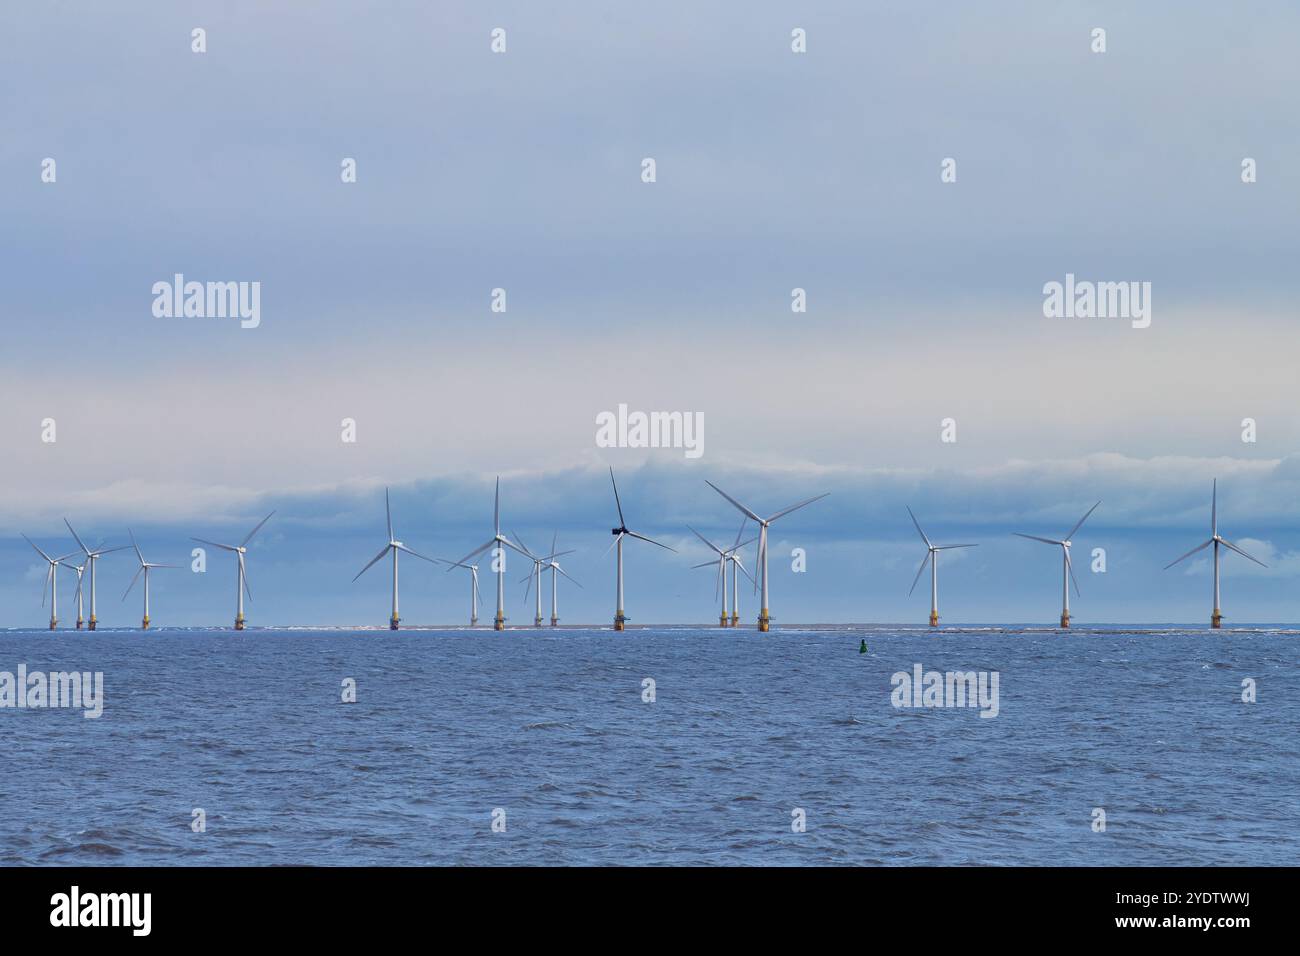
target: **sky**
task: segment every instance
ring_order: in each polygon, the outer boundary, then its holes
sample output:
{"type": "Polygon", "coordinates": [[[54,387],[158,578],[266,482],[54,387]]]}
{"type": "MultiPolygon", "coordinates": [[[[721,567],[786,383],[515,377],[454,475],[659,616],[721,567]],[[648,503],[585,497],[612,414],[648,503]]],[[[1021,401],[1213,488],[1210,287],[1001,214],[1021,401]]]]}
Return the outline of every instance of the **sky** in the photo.
{"type": "MultiPolygon", "coordinates": [[[[1060,608],[1060,558],[1012,531],[1059,537],[1097,500],[1103,501],[1076,539],[1076,622],[1205,622],[1211,607],[1205,552],[1167,572],[1162,566],[1208,537],[1211,480],[1219,479],[1220,531],[1270,566],[1224,558],[1223,607],[1228,623],[1300,621],[1294,262],[1300,201],[1300,69],[1290,45],[1300,12],[1286,3],[1257,3],[1249,16],[1214,3],[565,3],[559,12],[524,3],[83,3],[5,6],[0,12],[0,262],[0,449],[0,626],[39,626],[43,564],[20,534],[59,554],[74,548],[64,517],[86,538],[122,545],[131,527],[150,561],[187,565],[153,577],[153,619],[160,625],[224,624],[233,617],[234,566],[220,554],[192,573],[190,536],[237,540],[275,508],[249,553],[252,624],[384,624],[389,583],[378,567],[350,581],[384,542],[383,488],[391,487],[397,535],[421,553],[455,560],[491,535],[493,479],[502,476],[504,529],[541,551],[556,533],[577,586],[561,587],[562,619],[607,623],[614,609],[612,465],[630,526],[679,550],[627,546],[627,613],[634,623],[706,623],[718,613],[705,550],[688,528],[730,543],[740,520],[706,478],[763,515],[823,491],[830,496],[772,526],[770,606],[777,623],[926,621],[928,594],[907,592],[924,552],[906,506],[934,540],[981,543],[942,558],[939,607],[946,623],[1055,622],[1060,608]],[[154,316],[152,286],[179,273],[192,280],[260,282],[261,321],[154,316]],[[1043,286],[1066,278],[1151,283],[1150,327],[1121,318],[1045,318],[1043,286]],[[598,447],[596,416],[619,407],[702,415],[703,451],[598,447]],[[191,51],[193,28],[206,30],[206,53],[191,51]],[[807,53],[791,52],[793,29],[805,30],[807,53]],[[806,290],[807,312],[791,311],[794,288],[806,290]],[[1242,159],[1254,159],[1258,181],[1242,182],[1242,159]],[[345,158],[356,160],[356,183],[340,180],[345,158]],[[491,51],[493,29],[505,29],[506,52],[491,51]],[[341,441],[343,419],[356,421],[356,442],[341,441]]],[[[468,581],[410,558],[402,566],[402,617],[409,623],[458,623],[467,617],[468,581]]],[[[137,621],[139,594],[119,600],[136,567],[125,552],[100,564],[100,616],[106,626],[137,621]]],[[[529,621],[518,561],[508,561],[507,615],[529,621]]],[[[758,609],[743,589],[742,618],[758,609]]]]}

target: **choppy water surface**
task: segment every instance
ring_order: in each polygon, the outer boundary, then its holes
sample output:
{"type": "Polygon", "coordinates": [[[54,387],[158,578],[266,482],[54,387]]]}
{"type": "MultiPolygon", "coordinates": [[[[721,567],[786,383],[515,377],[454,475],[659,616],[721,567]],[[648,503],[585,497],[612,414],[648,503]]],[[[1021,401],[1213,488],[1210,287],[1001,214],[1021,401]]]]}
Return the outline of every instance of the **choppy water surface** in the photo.
{"type": "Polygon", "coordinates": [[[0,631],[0,671],[103,671],[104,715],[89,721],[76,710],[0,710],[7,771],[0,778],[0,862],[7,864],[1011,864],[1295,864],[1300,861],[1300,680],[1296,665],[1299,632],[1285,628],[1221,632],[1111,627],[1071,632],[983,629],[844,628],[757,633],[714,629],[486,631],[347,631],[291,630],[60,633],[0,631]],[[927,669],[999,671],[999,716],[982,720],[975,709],[898,710],[891,706],[891,675],[920,663],[927,669]],[[356,679],[358,703],[340,702],[343,679],[356,679]],[[1244,678],[1257,681],[1258,702],[1241,702],[1244,678]],[[191,832],[192,809],[206,810],[207,832],[191,832]],[[793,809],[806,812],[807,832],[791,832],[793,809]],[[492,833],[493,809],[505,809],[506,832],[492,833]],[[1106,833],[1091,831],[1096,807],[1107,813],[1106,833]],[[643,703],[643,678],[655,680],[656,701],[643,703]]]}

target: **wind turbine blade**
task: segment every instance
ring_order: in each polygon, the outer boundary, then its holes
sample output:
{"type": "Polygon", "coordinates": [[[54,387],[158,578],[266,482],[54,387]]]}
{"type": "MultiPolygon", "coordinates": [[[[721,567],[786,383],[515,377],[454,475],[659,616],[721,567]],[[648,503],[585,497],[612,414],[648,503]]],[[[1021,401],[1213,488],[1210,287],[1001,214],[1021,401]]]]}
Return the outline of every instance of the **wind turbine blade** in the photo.
{"type": "Polygon", "coordinates": [[[756,538],[751,538],[737,545],[728,551],[728,555],[734,555],[740,549],[757,540],[756,538]]]}
{"type": "Polygon", "coordinates": [[[391,516],[391,509],[389,489],[386,486],[385,493],[386,515],[388,536],[388,540],[391,541],[395,540],[391,516]]]}
{"type": "Polygon", "coordinates": [[[611,544],[606,550],[606,552],[601,556],[603,557],[609,554],[609,553],[624,535],[621,531],[619,534],[615,536],[611,544]]]}
{"type": "MultiPolygon", "coordinates": [[[[556,556],[556,547],[558,535],[558,531],[554,531],[553,534],[552,548],[550,550],[550,557],[547,559],[553,561],[556,556]]],[[[567,553],[572,553],[572,551],[568,551],[567,553]]]]}
{"type": "Polygon", "coordinates": [[[527,584],[524,597],[524,602],[526,605],[529,592],[530,594],[531,585],[534,574],[530,573],[526,578],[521,580],[526,580],[527,584]]]}
{"type": "Polygon", "coordinates": [[[123,595],[122,600],[125,601],[125,599],[133,588],[136,581],[145,570],[145,565],[142,564],[137,570],[130,583],[123,595]]]}
{"type": "Polygon", "coordinates": [[[720,593],[720,588],[723,584],[725,573],[725,556],[717,561],[717,575],[715,579],[715,596],[714,600],[717,601],[720,593]]]}
{"type": "Polygon", "coordinates": [[[782,510],[771,516],[768,520],[769,524],[786,515],[828,496],[830,493],[823,493],[782,510]]]}
{"type": "Polygon", "coordinates": [[[1087,519],[1100,504],[1100,500],[1090,508],[1065,537],[1065,540],[1071,540],[1073,536],[1081,527],[1087,519]]]}
{"type": "Polygon", "coordinates": [[[51,562],[47,566],[47,571],[43,585],[42,600],[42,607],[45,606],[50,581],[54,573],[55,564],[51,562]]]}
{"type": "Polygon", "coordinates": [[[501,537],[499,540],[501,544],[515,551],[530,560],[535,560],[534,556],[508,539],[501,537]]]}
{"type": "Polygon", "coordinates": [[[741,538],[747,524],[748,519],[747,517],[742,519],[742,523],[738,531],[735,542],[730,550],[730,551],[734,551],[743,546],[741,543],[741,538]]]}
{"type": "MultiPolygon", "coordinates": [[[[489,549],[496,543],[496,539],[494,538],[477,548],[465,556],[459,561],[454,563],[452,567],[460,566],[465,567],[470,560],[480,555],[489,549]]],[[[450,566],[447,571],[450,572],[451,568],[450,566]]]]}
{"type": "Polygon", "coordinates": [[[1230,549],[1254,562],[1262,567],[1268,567],[1264,563],[1253,557],[1236,545],[1226,539],[1220,538],[1221,542],[1230,549]]]}
{"type": "Polygon", "coordinates": [[[609,469],[614,493],[616,498],[616,507],[618,511],[620,523],[620,527],[624,527],[626,523],[621,507],[621,502],[613,472],[611,465],[609,469]]]}
{"type": "Polygon", "coordinates": [[[381,559],[386,556],[391,546],[386,544],[382,550],[365,566],[361,570],[353,579],[353,583],[367,570],[381,559]]]}
{"type": "Polygon", "coordinates": [[[745,577],[755,584],[755,588],[757,588],[757,583],[737,557],[732,559],[737,562],[736,563],[745,577]]]}
{"type": "Polygon", "coordinates": [[[496,479],[494,502],[494,528],[495,534],[499,536],[500,532],[499,505],[499,490],[500,480],[498,475],[496,479]]]}
{"type": "Polygon", "coordinates": [[[1063,542],[1032,535],[1016,532],[1014,535],[1053,545],[1062,545],[1063,542]]]}
{"type": "Polygon", "coordinates": [[[1213,539],[1210,539],[1171,562],[1163,568],[1167,570],[1185,559],[1209,546],[1213,543],[1213,539]]]}
{"type": "Polygon", "coordinates": [[[764,521],[749,509],[724,492],[710,481],[705,478],[707,484],[723,497],[731,503],[743,514],[748,518],[761,525],[764,521]]]}
{"type": "Polygon", "coordinates": [[[1213,480],[1212,489],[1212,537],[1217,534],[1217,478],[1213,480]]]}
{"type": "Polygon", "coordinates": [[[206,544],[224,550],[233,552],[238,549],[233,546],[227,545],[196,537],[191,537],[191,540],[206,544]]]}
{"type": "Polygon", "coordinates": [[[632,531],[625,532],[630,536],[647,542],[677,553],[675,549],[645,536],[632,531]]]}
{"type": "Polygon", "coordinates": [[[959,544],[935,547],[934,550],[946,550],[966,548],[980,546],[977,544],[971,544],[959,544]]]}
{"type": "Polygon", "coordinates": [[[143,556],[134,537],[132,530],[128,527],[128,534],[130,538],[132,547],[135,551],[141,565],[145,564],[143,556]]]}
{"type": "Polygon", "coordinates": [[[399,544],[394,546],[404,552],[431,563],[439,563],[437,560],[426,556],[411,549],[403,544],[399,544]]]}
{"type": "Polygon", "coordinates": [[[550,561],[561,556],[565,556],[570,554],[575,553],[575,549],[569,549],[562,552],[552,552],[546,560],[550,561]]]}
{"type": "Polygon", "coordinates": [[[241,547],[246,546],[251,540],[273,515],[275,512],[274,510],[260,521],[241,543],[241,547]]]}
{"type": "Polygon", "coordinates": [[[915,516],[911,511],[910,506],[906,506],[918,533],[926,544],[927,548],[932,547],[931,543],[921,528],[915,516]]]}
{"type": "Polygon", "coordinates": [[[1068,548],[1065,551],[1065,562],[1069,576],[1074,585],[1076,593],[1076,596],[1081,597],[1081,592],[1072,568],[1072,562],[1068,548]]]}
{"type": "Polygon", "coordinates": [[[65,524],[76,541],[84,553],[88,555],[91,554],[70,524],[70,522],[65,518],[65,524]]]}
{"type": "Polygon", "coordinates": [[[709,568],[716,567],[717,562],[711,559],[703,563],[691,566],[692,569],[709,568]]]}
{"type": "Polygon", "coordinates": [[[48,555],[24,534],[20,535],[43,557],[47,562],[51,562],[53,560],[48,555]]]}
{"type": "Polygon", "coordinates": [[[53,559],[53,563],[58,564],[71,558],[76,556],[77,552],[73,552],[66,555],[61,556],[57,558],[53,559]]]}
{"type": "Polygon", "coordinates": [[[909,590],[909,596],[913,593],[916,585],[919,581],[921,576],[925,569],[931,557],[931,551],[927,548],[926,553],[915,577],[911,587],[909,590]]]}
{"type": "Polygon", "coordinates": [[[695,535],[717,554],[722,555],[723,553],[718,547],[706,538],[695,529],[688,525],[688,529],[692,531],[695,535]]]}
{"type": "Polygon", "coordinates": [[[557,571],[576,585],[581,588],[583,586],[556,564],[555,569],[557,571]]]}
{"type": "Polygon", "coordinates": [[[251,603],[252,599],[251,594],[251,590],[248,583],[248,578],[246,570],[246,566],[241,563],[242,574],[241,575],[247,600],[251,603]]]}
{"type": "Polygon", "coordinates": [[[123,550],[125,550],[130,546],[120,546],[112,548],[101,548],[91,553],[97,557],[123,550]]]}
{"type": "Polygon", "coordinates": [[[535,557],[522,540],[522,538],[516,534],[515,539],[524,554],[531,558],[535,557]]]}

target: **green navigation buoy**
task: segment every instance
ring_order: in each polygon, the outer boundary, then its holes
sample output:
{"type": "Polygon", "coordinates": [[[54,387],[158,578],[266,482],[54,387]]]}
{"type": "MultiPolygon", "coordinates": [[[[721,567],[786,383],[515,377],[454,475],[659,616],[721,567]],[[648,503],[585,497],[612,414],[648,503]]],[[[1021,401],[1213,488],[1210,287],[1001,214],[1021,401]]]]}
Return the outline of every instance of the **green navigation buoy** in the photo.
{"type": "Polygon", "coordinates": [[[862,639],[860,644],[859,651],[860,654],[864,654],[867,653],[867,646],[864,639],[862,639]]]}

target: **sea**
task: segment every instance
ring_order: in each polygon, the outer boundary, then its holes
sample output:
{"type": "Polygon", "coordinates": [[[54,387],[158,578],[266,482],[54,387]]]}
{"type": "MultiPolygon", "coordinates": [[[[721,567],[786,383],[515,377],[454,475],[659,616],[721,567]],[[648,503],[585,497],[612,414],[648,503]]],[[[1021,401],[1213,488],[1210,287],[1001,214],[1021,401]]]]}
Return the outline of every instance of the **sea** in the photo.
{"type": "Polygon", "coordinates": [[[1300,862],[1300,628],[1282,625],[1232,629],[1108,625],[1061,630],[1027,627],[826,626],[773,630],[690,628],[401,629],[99,630],[95,632],[0,630],[0,672],[102,672],[102,715],[88,720],[82,707],[0,707],[5,772],[0,777],[0,863],[7,865],[1163,865],[1294,865],[1300,862]],[[920,672],[983,673],[997,706],[921,706],[897,687],[920,672]]]}

